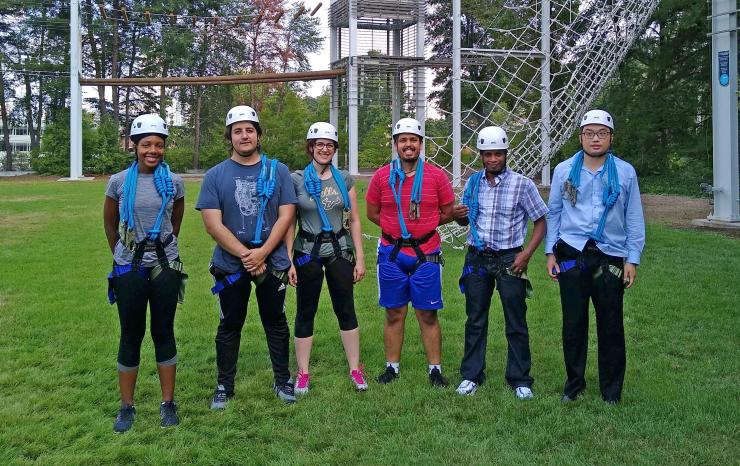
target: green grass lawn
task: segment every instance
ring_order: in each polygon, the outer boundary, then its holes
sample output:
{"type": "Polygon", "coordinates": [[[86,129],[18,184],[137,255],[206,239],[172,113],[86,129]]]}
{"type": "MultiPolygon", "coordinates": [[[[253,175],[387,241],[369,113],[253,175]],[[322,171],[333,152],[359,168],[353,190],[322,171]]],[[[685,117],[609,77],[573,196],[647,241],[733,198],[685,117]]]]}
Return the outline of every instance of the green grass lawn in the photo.
{"type": "MultiPolygon", "coordinates": [[[[626,294],[624,311],[629,361],[622,404],[608,407],[599,399],[593,322],[586,393],[574,404],[564,406],[559,403],[564,374],[560,341],[560,311],[557,285],[545,276],[543,255],[538,253],[529,265],[536,296],[528,302],[535,398],[527,402],[517,401],[503,380],[506,349],[499,300],[493,304],[488,353],[488,382],[471,399],[455,395],[454,388],[432,389],[426,381],[426,363],[415,319],[409,316],[401,379],[387,387],[371,382],[367,393],[355,393],[350,384],[336,324],[325,290],[317,321],[312,366],[312,392],[292,407],[281,404],[271,390],[272,374],[263,333],[252,302],[243,335],[235,397],[225,412],[210,412],[207,404],[215,383],[214,339],[218,316],[207,268],[213,245],[193,207],[200,183],[187,181],[187,208],[181,235],[181,255],[190,276],[185,304],[178,309],[176,328],[179,354],[177,398],[182,424],[163,431],[158,424],[159,389],[150,337],[145,338],[136,400],[138,415],[133,431],[118,436],[111,431],[118,404],[116,365],[119,326],[116,309],[106,301],[106,278],[111,261],[102,227],[103,181],[73,183],[0,181],[0,464],[266,464],[360,464],[454,463],[469,464],[738,464],[740,453],[739,325],[740,241],[710,233],[674,230],[651,223],[636,286],[626,294]]],[[[443,330],[443,366],[453,385],[459,383],[458,368],[463,349],[464,301],[456,285],[464,254],[451,248],[445,251],[443,330]]],[[[373,380],[383,368],[383,311],[377,305],[373,239],[365,241],[368,275],[355,291],[362,338],[362,359],[373,380]]],[[[286,307],[291,328],[295,313],[295,294],[290,290],[286,307]]]]}

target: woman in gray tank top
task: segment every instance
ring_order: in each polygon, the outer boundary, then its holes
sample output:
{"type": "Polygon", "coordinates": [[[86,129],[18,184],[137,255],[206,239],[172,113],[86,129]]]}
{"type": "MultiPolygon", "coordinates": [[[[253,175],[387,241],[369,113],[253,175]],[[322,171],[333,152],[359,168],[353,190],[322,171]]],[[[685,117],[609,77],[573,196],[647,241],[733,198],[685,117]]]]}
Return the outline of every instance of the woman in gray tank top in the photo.
{"type": "Polygon", "coordinates": [[[313,326],[325,274],[332,303],[340,328],[340,334],[349,366],[349,378],[358,391],[367,390],[367,384],[363,368],[360,364],[359,331],[354,305],[353,285],[364,278],[365,270],[361,226],[357,205],[357,196],[352,179],[346,171],[339,171],[331,163],[338,146],[338,136],[336,128],[328,123],[319,122],[312,124],[308,131],[306,149],[311,161],[304,170],[293,172],[292,177],[298,198],[297,221],[299,229],[296,236],[294,224],[286,235],[286,244],[292,256],[293,265],[289,272],[290,283],[297,288],[297,309],[295,325],[295,342],[297,366],[295,389],[296,394],[308,393],[310,379],[309,362],[313,339],[313,326]]]}

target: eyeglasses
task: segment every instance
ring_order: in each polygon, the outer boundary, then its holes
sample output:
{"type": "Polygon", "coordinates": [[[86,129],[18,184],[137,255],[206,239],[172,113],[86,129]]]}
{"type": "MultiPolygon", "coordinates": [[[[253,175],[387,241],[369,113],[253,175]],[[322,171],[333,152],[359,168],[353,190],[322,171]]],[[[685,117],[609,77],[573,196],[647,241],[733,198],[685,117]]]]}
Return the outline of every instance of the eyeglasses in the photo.
{"type": "Polygon", "coordinates": [[[585,139],[589,139],[589,140],[594,138],[594,136],[598,137],[598,139],[602,140],[607,138],[611,133],[609,131],[605,130],[601,130],[597,132],[591,131],[592,130],[588,130],[581,133],[581,134],[585,139]]]}
{"type": "Polygon", "coordinates": [[[318,142],[320,143],[315,143],[314,147],[318,150],[321,151],[326,149],[327,150],[334,150],[336,147],[336,145],[332,143],[328,143],[318,142]]]}

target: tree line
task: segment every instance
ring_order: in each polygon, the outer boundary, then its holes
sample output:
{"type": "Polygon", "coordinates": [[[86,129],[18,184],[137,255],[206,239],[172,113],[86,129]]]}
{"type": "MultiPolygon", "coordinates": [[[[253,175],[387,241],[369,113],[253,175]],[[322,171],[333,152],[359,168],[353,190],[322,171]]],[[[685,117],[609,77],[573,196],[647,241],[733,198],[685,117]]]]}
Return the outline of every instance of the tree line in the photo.
{"type": "MultiPolygon", "coordinates": [[[[323,47],[317,18],[310,17],[299,3],[289,7],[284,0],[262,0],[247,3],[230,0],[184,2],[179,0],[161,2],[116,0],[106,6],[105,18],[96,2],[81,0],[81,32],[83,43],[83,74],[96,77],[171,76],[194,76],[310,70],[307,56],[323,47]]],[[[707,2],[684,0],[663,0],[648,23],[648,29],[637,41],[595,104],[612,112],[618,122],[614,148],[660,191],[711,180],[711,145],[710,46],[707,2]]],[[[84,170],[98,172],[114,170],[131,159],[119,146],[119,130],[126,130],[134,116],[144,112],[163,113],[176,102],[183,126],[174,128],[167,159],[178,169],[206,168],[224,157],[223,114],[232,105],[242,103],[256,107],[265,123],[265,147],[296,167],[304,164],[303,149],[304,130],[310,122],[328,119],[328,90],[316,98],[307,96],[304,84],[269,84],[228,86],[138,87],[98,87],[86,101],[95,111],[84,116],[84,170]]],[[[68,169],[68,75],[69,64],[68,1],[0,0],[0,57],[3,129],[14,125],[27,127],[32,141],[34,168],[43,173],[66,173],[68,169]],[[41,125],[47,127],[43,138],[39,137],[41,125]]],[[[359,129],[361,165],[375,166],[389,154],[387,137],[390,102],[365,100],[359,129]]],[[[451,46],[450,4],[445,0],[430,0],[426,37],[435,54],[445,55],[451,46]]],[[[478,25],[492,12],[492,6],[473,0],[463,0],[463,45],[480,42],[482,30],[478,25]]],[[[450,70],[441,70],[434,78],[442,90],[433,96],[440,105],[450,107],[450,70]]],[[[451,128],[450,120],[428,121],[428,131],[442,135],[451,128]]],[[[554,163],[572,154],[578,147],[575,135],[555,157],[554,163]]],[[[463,91],[463,107],[475,105],[476,95],[463,91]]],[[[470,71],[485,77],[485,66],[470,71]]],[[[11,156],[5,158],[6,169],[12,167],[11,156]]],[[[386,84],[382,81],[372,86],[380,89],[386,84]]]]}

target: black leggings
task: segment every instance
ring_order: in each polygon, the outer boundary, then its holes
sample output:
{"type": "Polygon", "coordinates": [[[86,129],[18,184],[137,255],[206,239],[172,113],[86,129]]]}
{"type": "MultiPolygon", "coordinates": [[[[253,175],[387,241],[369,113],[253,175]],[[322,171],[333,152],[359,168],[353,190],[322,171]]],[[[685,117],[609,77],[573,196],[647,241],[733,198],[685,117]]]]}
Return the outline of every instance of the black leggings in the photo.
{"type": "MultiPolygon", "coordinates": [[[[314,318],[317,312],[319,300],[325,273],[333,308],[342,331],[355,330],[358,326],[354,305],[353,287],[354,263],[340,257],[323,266],[319,262],[312,260],[305,264],[296,268],[298,277],[297,294],[297,311],[295,323],[295,338],[305,338],[313,335],[314,318]]],[[[296,252],[296,257],[303,256],[301,252],[296,252]]]]}
{"type": "Polygon", "coordinates": [[[146,318],[147,304],[150,309],[150,331],[154,345],[156,362],[161,365],[174,365],[177,361],[177,352],[174,331],[174,321],[181,281],[180,273],[172,269],[165,269],[154,279],[144,278],[137,272],[132,271],[113,278],[111,283],[116,296],[121,330],[118,357],[118,369],[123,372],[136,370],[140,362],[140,349],[146,330],[146,318]]]}

